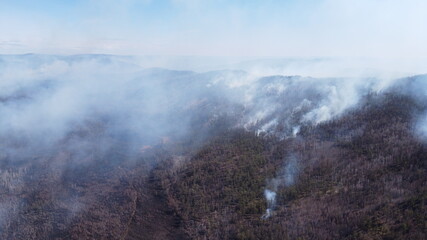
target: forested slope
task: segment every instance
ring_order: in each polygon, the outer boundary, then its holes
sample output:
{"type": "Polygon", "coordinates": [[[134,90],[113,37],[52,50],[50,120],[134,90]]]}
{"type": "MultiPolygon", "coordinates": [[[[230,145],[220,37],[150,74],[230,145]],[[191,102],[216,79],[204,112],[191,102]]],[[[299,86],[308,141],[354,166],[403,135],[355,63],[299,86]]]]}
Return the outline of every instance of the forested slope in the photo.
{"type": "MultiPolygon", "coordinates": [[[[427,76],[407,78],[383,91],[371,91],[374,81],[355,84],[352,80],[273,76],[260,78],[251,85],[230,88],[227,76],[233,79],[247,77],[245,73],[224,71],[204,73],[181,72],[152,69],[136,74],[120,92],[121,103],[102,112],[103,106],[81,114],[79,121],[74,121],[74,112],[54,128],[23,121],[24,128],[7,119],[6,123],[14,129],[4,129],[0,137],[0,239],[427,239],[427,221],[427,150],[426,139],[419,127],[426,115],[425,93],[417,91],[427,76]],[[56,136],[53,130],[62,132],[56,136]],[[161,105],[166,109],[155,108],[161,105]]],[[[43,79],[43,84],[23,89],[0,99],[1,107],[21,117],[22,109],[42,120],[45,112],[57,116],[45,109],[42,113],[30,111],[37,97],[52,101],[49,97],[61,87],[43,79]]],[[[86,89],[88,97],[98,95],[86,89]]]]}

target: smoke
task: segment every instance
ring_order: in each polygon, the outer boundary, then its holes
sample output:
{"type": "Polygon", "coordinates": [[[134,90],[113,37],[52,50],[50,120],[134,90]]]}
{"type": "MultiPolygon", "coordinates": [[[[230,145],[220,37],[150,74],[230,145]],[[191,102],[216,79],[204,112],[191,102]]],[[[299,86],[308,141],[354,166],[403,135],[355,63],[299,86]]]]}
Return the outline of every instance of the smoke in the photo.
{"type": "MultiPolygon", "coordinates": [[[[1,74],[1,103],[0,136],[10,138],[23,145],[29,144],[28,148],[48,148],[78,129],[95,127],[94,123],[101,124],[102,133],[108,136],[132,138],[132,142],[139,144],[151,144],[163,135],[177,134],[185,127],[186,121],[185,117],[181,116],[180,121],[173,121],[173,110],[178,105],[185,105],[185,101],[191,99],[191,90],[187,91],[188,97],[173,88],[179,86],[168,86],[166,82],[161,81],[166,78],[170,81],[181,78],[185,73],[166,71],[160,73],[155,70],[142,70],[132,65],[124,63],[114,58],[99,56],[75,56],[66,58],[56,57],[17,56],[19,57],[3,57],[3,70],[1,74]]],[[[11,150],[11,145],[5,147],[11,150]]],[[[21,148],[17,151],[22,152],[21,148]]]]}
{"type": "MultiPolygon", "coordinates": [[[[281,138],[294,137],[299,133],[300,126],[308,124],[318,124],[336,118],[357,105],[364,94],[382,91],[396,84],[395,78],[315,78],[299,76],[266,75],[270,71],[257,71],[225,70],[199,73],[188,71],[176,71],[154,68],[141,68],[141,58],[121,56],[99,55],[79,55],[67,56],[33,55],[4,55],[0,57],[0,131],[2,159],[24,159],[36,152],[46,152],[59,142],[66,140],[68,150],[85,153],[87,149],[98,149],[100,156],[118,141],[127,141],[128,150],[139,151],[142,147],[159,143],[161,137],[179,138],[189,133],[189,129],[195,127],[194,120],[210,122],[217,116],[231,115],[235,120],[234,127],[240,127],[262,134],[270,134],[281,138]],[[77,138],[75,133],[83,130],[93,135],[77,138]]],[[[413,88],[427,89],[423,81],[417,81],[413,88]]],[[[425,120],[420,120],[419,132],[425,132],[425,120]]],[[[298,65],[307,66],[307,62],[294,61],[293,68],[298,65]]],[[[313,64],[320,64],[322,60],[316,60],[313,64]]]]}
{"type": "MultiPolygon", "coordinates": [[[[425,111],[423,115],[420,118],[417,123],[416,127],[416,131],[423,140],[427,141],[427,111],[425,111]]],[[[426,100],[427,102],[427,89],[426,87],[424,97],[420,99],[424,100],[424,104],[426,100]]],[[[424,107],[426,107],[425,104],[424,107]]]]}
{"type": "Polygon", "coordinates": [[[285,158],[286,166],[279,172],[279,176],[269,180],[267,183],[267,187],[264,191],[264,195],[267,203],[267,207],[266,212],[261,218],[266,219],[272,216],[273,212],[276,207],[276,202],[277,202],[276,198],[277,192],[280,187],[288,187],[294,184],[299,171],[298,158],[293,154],[292,154],[285,158]]]}
{"type": "MultiPolygon", "coordinates": [[[[141,67],[141,58],[104,55],[81,55],[67,56],[33,55],[4,55],[0,57],[0,131],[2,158],[26,158],[35,151],[45,152],[60,141],[67,140],[69,149],[76,151],[97,142],[100,153],[107,150],[118,139],[127,141],[130,150],[158,143],[161,137],[179,138],[186,135],[194,125],[194,119],[209,122],[217,116],[230,115],[235,119],[234,127],[240,127],[262,134],[270,134],[282,138],[297,136],[301,125],[318,124],[336,118],[357,105],[366,93],[384,91],[400,82],[393,78],[387,77],[315,78],[299,76],[265,75],[271,73],[260,67],[257,71],[225,70],[199,73],[188,71],[175,71],[163,69],[141,67]],[[90,140],[87,136],[77,139],[74,133],[83,129],[92,133],[90,140]]],[[[423,92],[417,94],[425,97],[427,86],[421,79],[412,83],[411,91],[423,92]]],[[[305,69],[309,62],[287,60],[285,64],[305,69]]],[[[419,132],[425,133],[425,117],[419,121],[419,132]]],[[[268,61],[261,61],[250,64],[273,64],[268,61]]],[[[317,65],[326,62],[319,59],[311,63],[317,65]]]]}
{"type": "Polygon", "coordinates": [[[400,93],[405,95],[411,97],[413,101],[417,104],[418,109],[416,113],[414,113],[414,120],[413,130],[416,136],[425,142],[427,139],[427,78],[427,74],[422,75],[417,75],[399,79],[394,80],[390,85],[383,89],[384,91],[388,91],[400,93]]]}
{"type": "Polygon", "coordinates": [[[270,217],[272,215],[274,207],[276,206],[276,192],[272,191],[268,189],[265,189],[264,193],[265,199],[266,197],[267,207],[266,212],[262,217],[262,219],[266,219],[270,217]]]}
{"type": "Polygon", "coordinates": [[[296,76],[268,76],[259,78],[255,81],[250,82],[245,86],[245,90],[246,101],[242,102],[245,107],[245,113],[242,123],[243,127],[250,130],[256,130],[258,134],[264,133],[274,135],[280,138],[294,137],[298,134],[299,130],[302,125],[315,125],[339,117],[347,111],[358,105],[362,97],[371,92],[377,92],[391,85],[392,81],[373,78],[315,78],[296,76]]]}
{"type": "MultiPolygon", "coordinates": [[[[0,185],[19,196],[23,183],[24,176],[30,174],[21,169],[44,162],[44,166],[49,167],[60,173],[68,168],[85,167],[100,160],[116,162],[137,161],[143,154],[166,138],[175,143],[187,137],[195,141],[208,138],[220,128],[242,128],[263,135],[271,135],[280,138],[297,137],[303,126],[314,125],[337,118],[358,105],[363,96],[369,93],[386,91],[392,87],[417,98],[424,107],[427,94],[426,76],[418,76],[404,80],[387,77],[340,77],[316,78],[300,76],[269,75],[269,71],[220,70],[207,72],[179,71],[156,68],[144,68],[138,58],[122,56],[95,55],[52,56],[48,55],[2,55],[0,60],[0,185]],[[62,154],[69,156],[64,160],[58,156],[62,154]],[[118,151],[121,157],[112,157],[118,151]]],[[[286,164],[277,177],[269,180],[264,192],[267,203],[267,210],[263,218],[272,217],[277,204],[277,192],[279,188],[294,185],[298,172],[298,161],[296,156],[290,155],[285,160],[286,164]]],[[[417,121],[416,131],[422,138],[427,139],[427,115],[425,111],[417,121]]],[[[0,206],[6,204],[8,200],[2,200],[0,206]]]]}
{"type": "Polygon", "coordinates": [[[418,127],[421,134],[421,138],[422,137],[425,139],[427,139],[427,114],[423,119],[422,118],[420,122],[419,123],[419,127],[418,127]]]}

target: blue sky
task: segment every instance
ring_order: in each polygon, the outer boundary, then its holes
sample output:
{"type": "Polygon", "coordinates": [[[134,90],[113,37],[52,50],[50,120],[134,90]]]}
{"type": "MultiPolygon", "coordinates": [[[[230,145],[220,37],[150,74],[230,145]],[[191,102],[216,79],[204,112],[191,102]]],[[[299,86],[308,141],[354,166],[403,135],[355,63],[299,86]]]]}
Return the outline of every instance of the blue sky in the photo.
{"type": "Polygon", "coordinates": [[[319,57],[372,57],[417,58],[427,56],[427,0],[284,0],[280,1],[266,0],[158,0],[37,0],[0,0],[0,53],[50,53],[61,54],[96,53],[151,55],[241,56],[319,57]]]}

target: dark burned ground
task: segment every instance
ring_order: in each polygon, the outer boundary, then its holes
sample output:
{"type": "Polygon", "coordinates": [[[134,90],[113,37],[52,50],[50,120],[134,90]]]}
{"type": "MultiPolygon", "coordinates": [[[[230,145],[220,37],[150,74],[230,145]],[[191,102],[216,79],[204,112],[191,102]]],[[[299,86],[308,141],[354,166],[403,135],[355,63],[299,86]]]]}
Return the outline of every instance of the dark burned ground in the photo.
{"type": "MultiPolygon", "coordinates": [[[[181,227],[181,220],[168,205],[166,196],[160,187],[159,179],[154,177],[151,170],[153,167],[144,160],[127,165],[119,164],[110,164],[103,159],[94,163],[77,167],[67,168],[55,166],[59,169],[49,167],[48,161],[42,162],[36,167],[28,167],[25,176],[19,176],[18,172],[11,175],[23,181],[18,184],[10,183],[10,186],[2,186],[0,196],[10,203],[7,218],[2,220],[0,228],[0,239],[188,239],[181,227]],[[16,188],[10,188],[13,184],[16,188]]],[[[65,165],[72,159],[70,155],[60,153],[52,159],[57,163],[62,161],[65,165]]]]}
{"type": "Polygon", "coordinates": [[[161,187],[160,180],[153,175],[152,171],[147,171],[151,166],[144,166],[133,166],[132,169],[122,168],[123,174],[118,176],[120,183],[117,185],[104,186],[95,184],[94,188],[102,188],[94,203],[104,206],[95,210],[100,213],[95,215],[91,209],[87,215],[75,220],[69,230],[70,237],[74,239],[102,239],[106,238],[111,239],[189,239],[182,228],[182,222],[180,218],[168,204],[167,197],[161,187]],[[103,226],[96,226],[91,227],[92,221],[96,219],[104,226],[106,221],[113,223],[108,229],[103,226]],[[98,219],[94,215],[100,216],[98,219]]]}
{"type": "MultiPolygon", "coordinates": [[[[282,140],[266,137],[261,137],[246,131],[230,131],[213,138],[183,165],[174,168],[165,167],[156,171],[169,198],[169,203],[183,219],[185,229],[192,239],[427,239],[427,145],[414,135],[414,119],[425,107],[409,97],[395,94],[374,95],[366,96],[366,102],[356,109],[350,111],[340,118],[314,126],[303,126],[298,137],[282,140]],[[269,179],[280,178],[291,154],[298,159],[298,170],[293,184],[280,186],[277,191],[277,206],[272,217],[266,220],[260,218],[267,208],[263,193],[269,179]]],[[[174,166],[174,161],[166,159],[161,166],[174,166]]]]}
{"type": "Polygon", "coordinates": [[[366,103],[337,119],[315,126],[302,126],[298,137],[281,140],[273,137],[262,136],[240,129],[226,130],[207,140],[196,149],[186,149],[187,143],[174,143],[153,148],[132,161],[124,161],[127,156],[111,154],[82,165],[71,164],[74,157],[62,150],[47,159],[37,159],[38,164],[20,166],[1,173],[0,197],[7,200],[9,212],[0,212],[0,239],[427,239],[427,145],[413,134],[413,119],[424,108],[407,96],[385,94],[368,96],[366,103]],[[277,190],[277,206],[272,217],[266,220],[260,219],[267,207],[263,192],[270,179],[280,178],[291,154],[298,159],[298,170],[293,184],[280,186],[277,190]]]}
{"type": "Polygon", "coordinates": [[[183,224],[181,219],[168,204],[166,196],[161,186],[161,179],[158,178],[151,173],[145,181],[136,184],[136,188],[142,190],[137,193],[136,207],[135,211],[128,226],[128,229],[123,239],[127,239],[131,240],[135,239],[189,239],[189,238],[182,229],[183,224]]]}

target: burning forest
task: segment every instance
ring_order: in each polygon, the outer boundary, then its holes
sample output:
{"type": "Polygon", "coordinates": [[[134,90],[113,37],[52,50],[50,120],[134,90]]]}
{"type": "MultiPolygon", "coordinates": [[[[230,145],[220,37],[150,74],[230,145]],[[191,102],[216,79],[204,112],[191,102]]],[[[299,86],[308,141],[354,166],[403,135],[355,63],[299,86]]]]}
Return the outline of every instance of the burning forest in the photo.
{"type": "Polygon", "coordinates": [[[1,172],[0,232],[3,239],[80,239],[101,238],[124,239],[232,239],[359,238],[421,238],[425,236],[426,134],[424,126],[426,117],[426,76],[422,75],[388,81],[376,79],[332,78],[312,78],[296,76],[255,76],[243,71],[219,71],[202,73],[140,68],[116,56],[20,56],[2,56],[1,129],[1,172]]]}
{"type": "Polygon", "coordinates": [[[62,1],[0,0],[0,240],[84,240],[88,239],[139,240],[163,240],[176,239],[215,240],[404,239],[427,240],[427,0],[324,0],[310,1],[298,0],[274,1],[252,0],[118,0],[62,1]]]}

